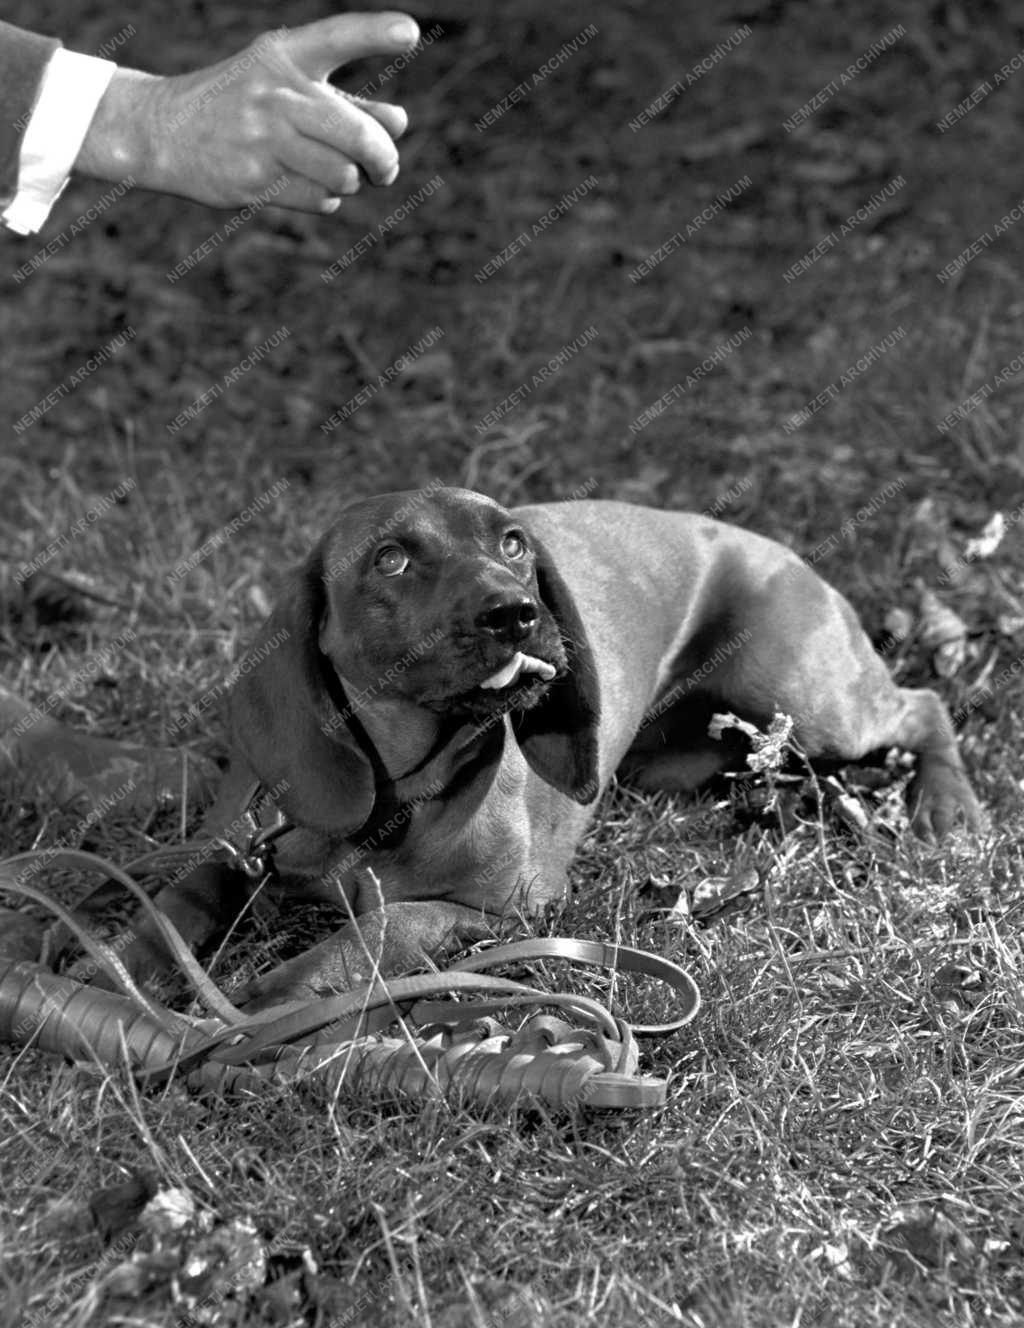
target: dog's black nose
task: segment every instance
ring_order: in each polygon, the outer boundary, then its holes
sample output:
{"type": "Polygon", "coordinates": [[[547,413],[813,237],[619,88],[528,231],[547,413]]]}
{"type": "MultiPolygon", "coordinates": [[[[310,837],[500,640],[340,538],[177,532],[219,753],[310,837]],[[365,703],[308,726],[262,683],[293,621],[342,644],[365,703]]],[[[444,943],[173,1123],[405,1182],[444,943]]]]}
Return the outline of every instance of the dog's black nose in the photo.
{"type": "Polygon", "coordinates": [[[539,608],[532,598],[522,593],[493,594],[485,602],[475,620],[475,627],[499,641],[511,644],[519,643],[531,633],[539,617],[539,608]]]}

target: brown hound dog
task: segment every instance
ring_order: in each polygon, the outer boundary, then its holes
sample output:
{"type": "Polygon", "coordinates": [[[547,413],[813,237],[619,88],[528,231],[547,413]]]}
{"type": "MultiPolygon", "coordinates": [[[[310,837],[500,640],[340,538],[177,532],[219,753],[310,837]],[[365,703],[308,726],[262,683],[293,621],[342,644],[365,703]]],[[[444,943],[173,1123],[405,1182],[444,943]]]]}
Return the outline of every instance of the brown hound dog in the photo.
{"type": "MultiPolygon", "coordinates": [[[[384,975],[412,969],[514,909],[530,912],[564,895],[568,866],[600,792],[616,772],[648,790],[693,791],[736,756],[736,748],[707,736],[711,713],[729,709],[763,727],[778,710],[795,718],[794,737],[809,757],[855,759],[894,745],[918,753],[911,817],[926,835],[981,823],[946,710],[934,692],[896,687],[846,601],[791,552],[767,538],[702,517],[599,500],[506,509],[474,491],[448,488],[381,495],[349,504],[297,573],[237,674],[230,701],[230,727],[237,754],[207,828],[215,836],[235,819],[257,780],[293,827],[280,839],[277,864],[282,877],[346,903],[357,920],[243,990],[241,997],[261,1004],[355,986],[377,963],[384,975]]],[[[240,873],[209,863],[157,899],[192,944],[208,941],[238,908],[240,873]]],[[[130,958],[137,972],[153,964],[155,943],[143,937],[130,958]]]]}

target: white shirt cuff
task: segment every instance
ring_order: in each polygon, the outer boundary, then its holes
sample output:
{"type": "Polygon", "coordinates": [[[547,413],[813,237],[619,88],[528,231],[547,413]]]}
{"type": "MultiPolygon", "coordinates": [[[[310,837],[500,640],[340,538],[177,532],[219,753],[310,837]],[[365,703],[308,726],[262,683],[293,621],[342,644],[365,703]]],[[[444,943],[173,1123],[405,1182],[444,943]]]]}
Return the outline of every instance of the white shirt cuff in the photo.
{"type": "Polygon", "coordinates": [[[9,229],[23,235],[38,231],[65,187],[99,103],[117,67],[114,62],[61,49],[55,51],[44,73],[38,97],[22,141],[17,192],[0,218],[9,229]]]}

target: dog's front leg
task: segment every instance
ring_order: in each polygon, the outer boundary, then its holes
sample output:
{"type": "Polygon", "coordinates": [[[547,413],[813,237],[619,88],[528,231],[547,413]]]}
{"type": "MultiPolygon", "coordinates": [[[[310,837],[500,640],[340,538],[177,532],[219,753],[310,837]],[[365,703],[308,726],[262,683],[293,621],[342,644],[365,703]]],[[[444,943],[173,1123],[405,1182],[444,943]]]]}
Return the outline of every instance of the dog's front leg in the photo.
{"type": "Polygon", "coordinates": [[[347,991],[379,977],[397,976],[423,967],[428,960],[453,952],[467,942],[493,935],[500,921],[474,908],[443,901],[395,902],[362,914],[315,946],[232,992],[232,1000],[253,1009],[347,991]]]}
{"type": "MultiPolygon", "coordinates": [[[[174,926],[189,949],[200,953],[223,935],[247,904],[253,888],[252,879],[222,862],[205,862],[194,867],[177,880],[163,887],[152,902],[174,926]]],[[[139,910],[126,930],[114,940],[113,947],[130,976],[154,995],[175,979],[179,969],[157,926],[149,915],[139,910]]],[[[85,957],[69,969],[69,975],[107,990],[119,990],[113,975],[97,970],[95,962],[85,957]]]]}

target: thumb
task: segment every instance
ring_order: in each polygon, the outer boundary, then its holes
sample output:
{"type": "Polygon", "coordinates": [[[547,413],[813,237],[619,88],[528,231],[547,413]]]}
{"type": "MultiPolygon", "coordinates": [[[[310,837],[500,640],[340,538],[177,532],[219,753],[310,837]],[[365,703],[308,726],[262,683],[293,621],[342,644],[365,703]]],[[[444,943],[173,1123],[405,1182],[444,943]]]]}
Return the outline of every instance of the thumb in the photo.
{"type": "Polygon", "coordinates": [[[370,56],[396,54],[409,48],[419,40],[419,28],[412,18],[399,12],[336,15],[288,31],[281,40],[280,50],[289,56],[300,70],[313,79],[324,79],[336,68],[370,56]]]}

